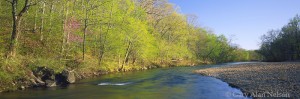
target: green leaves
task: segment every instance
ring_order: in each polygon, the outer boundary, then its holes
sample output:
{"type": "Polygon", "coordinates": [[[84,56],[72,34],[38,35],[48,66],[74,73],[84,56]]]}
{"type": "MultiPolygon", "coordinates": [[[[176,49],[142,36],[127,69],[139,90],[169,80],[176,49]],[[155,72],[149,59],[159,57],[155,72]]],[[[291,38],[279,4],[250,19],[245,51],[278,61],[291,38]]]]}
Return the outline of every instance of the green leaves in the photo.
{"type": "Polygon", "coordinates": [[[290,61],[295,60],[299,60],[300,58],[300,26],[299,28],[300,22],[300,16],[298,15],[295,16],[295,17],[291,19],[289,23],[283,27],[282,28],[281,30],[272,30],[270,31],[266,34],[261,37],[262,41],[261,42],[261,46],[259,50],[259,53],[263,55],[265,61],[285,61],[289,60],[290,61]]]}
{"type": "MultiPolygon", "coordinates": [[[[30,56],[45,59],[49,58],[54,59],[60,59],[57,61],[68,60],[81,60],[84,52],[87,60],[82,62],[85,64],[93,64],[98,63],[97,65],[103,69],[107,67],[111,69],[117,69],[122,65],[127,66],[152,64],[165,65],[175,65],[181,61],[191,61],[192,63],[200,61],[210,63],[233,61],[246,57],[245,51],[232,46],[225,36],[220,36],[207,32],[204,28],[198,27],[193,23],[189,23],[188,16],[179,13],[174,9],[173,5],[164,0],[141,0],[137,1],[127,0],[43,0],[32,7],[23,17],[21,28],[20,42],[19,53],[22,56],[30,56]],[[93,63],[84,63],[85,62],[95,62],[93,63]]],[[[10,24],[1,24],[1,33],[4,36],[0,36],[0,44],[7,46],[9,35],[6,34],[10,32],[11,24],[10,13],[6,13],[2,8],[0,12],[5,12],[0,14],[0,20],[10,24]]],[[[10,6],[1,1],[1,7],[8,11],[10,6]]],[[[1,53],[5,53],[5,47],[0,48],[1,53]]]]}

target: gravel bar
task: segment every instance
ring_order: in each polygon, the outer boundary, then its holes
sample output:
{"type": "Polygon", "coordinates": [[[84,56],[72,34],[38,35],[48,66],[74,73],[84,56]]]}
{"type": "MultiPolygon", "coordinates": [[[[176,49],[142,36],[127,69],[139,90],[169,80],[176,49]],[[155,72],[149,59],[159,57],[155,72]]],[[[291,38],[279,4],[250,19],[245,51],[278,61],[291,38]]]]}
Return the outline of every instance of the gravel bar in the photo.
{"type": "Polygon", "coordinates": [[[244,96],[249,96],[255,98],[275,97],[278,98],[300,98],[300,62],[263,62],[259,63],[254,63],[240,64],[229,66],[216,68],[212,68],[197,70],[194,72],[207,76],[215,77],[224,81],[228,83],[232,86],[241,89],[244,94],[244,96]]]}

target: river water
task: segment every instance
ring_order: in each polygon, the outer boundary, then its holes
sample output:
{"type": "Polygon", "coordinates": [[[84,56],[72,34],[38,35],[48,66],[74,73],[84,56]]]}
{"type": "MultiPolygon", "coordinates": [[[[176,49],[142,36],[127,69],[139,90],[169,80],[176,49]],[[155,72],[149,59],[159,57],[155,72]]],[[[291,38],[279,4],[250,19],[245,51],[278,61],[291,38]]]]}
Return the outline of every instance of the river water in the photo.
{"type": "Polygon", "coordinates": [[[17,99],[21,98],[28,99],[90,99],[244,99],[247,97],[243,97],[242,92],[238,89],[231,87],[226,83],[218,79],[210,77],[203,76],[192,72],[194,70],[208,68],[212,68],[224,66],[229,66],[233,64],[242,64],[242,62],[238,63],[232,63],[213,65],[209,65],[189,67],[182,67],[162,68],[149,70],[145,71],[131,72],[110,74],[99,77],[98,78],[82,80],[76,84],[73,84],[66,87],[61,87],[42,89],[44,88],[35,89],[31,89],[27,90],[8,93],[0,93],[0,99],[17,99]]]}

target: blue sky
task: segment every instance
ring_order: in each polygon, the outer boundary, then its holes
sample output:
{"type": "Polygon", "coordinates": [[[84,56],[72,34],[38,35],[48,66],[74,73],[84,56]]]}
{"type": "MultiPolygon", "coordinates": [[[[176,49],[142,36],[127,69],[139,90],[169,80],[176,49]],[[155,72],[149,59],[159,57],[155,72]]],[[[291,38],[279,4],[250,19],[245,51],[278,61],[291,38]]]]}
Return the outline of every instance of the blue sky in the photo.
{"type": "Polygon", "coordinates": [[[192,14],[198,16],[198,24],[202,27],[207,27],[214,31],[214,33],[219,34],[224,34],[225,36],[233,38],[232,40],[241,47],[245,49],[251,50],[259,48],[260,36],[264,34],[268,31],[272,29],[279,29],[283,26],[288,23],[288,21],[292,18],[297,14],[300,14],[300,0],[168,0],[179,8],[179,12],[186,14],[192,14]]]}

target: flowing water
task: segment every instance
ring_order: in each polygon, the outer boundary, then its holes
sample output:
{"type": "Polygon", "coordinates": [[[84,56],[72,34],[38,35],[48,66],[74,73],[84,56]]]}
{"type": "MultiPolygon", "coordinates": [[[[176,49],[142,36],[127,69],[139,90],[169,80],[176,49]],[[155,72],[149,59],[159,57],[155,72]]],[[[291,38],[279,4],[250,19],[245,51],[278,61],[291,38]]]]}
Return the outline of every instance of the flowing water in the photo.
{"type": "Polygon", "coordinates": [[[47,88],[31,89],[27,90],[8,93],[0,93],[0,99],[19,99],[17,98],[33,99],[37,98],[42,99],[92,99],[147,99],[244,99],[242,92],[238,89],[230,87],[227,83],[215,78],[203,76],[192,72],[194,70],[208,68],[213,68],[223,66],[229,66],[233,64],[242,64],[240,63],[228,63],[226,64],[213,65],[209,65],[190,67],[184,67],[162,68],[144,71],[133,72],[119,73],[104,75],[96,79],[88,79],[82,80],[76,84],[73,84],[66,87],[47,88]]]}

